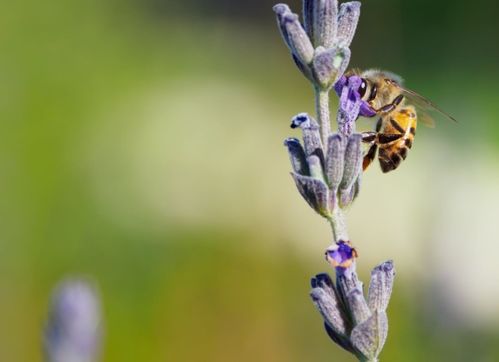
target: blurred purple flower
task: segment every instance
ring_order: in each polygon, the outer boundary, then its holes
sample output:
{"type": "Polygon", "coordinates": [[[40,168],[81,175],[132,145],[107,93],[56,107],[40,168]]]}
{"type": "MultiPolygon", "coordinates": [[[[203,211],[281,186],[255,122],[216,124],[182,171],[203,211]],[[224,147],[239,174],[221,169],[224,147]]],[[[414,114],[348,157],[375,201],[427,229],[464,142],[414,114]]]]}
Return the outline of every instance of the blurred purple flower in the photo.
{"type": "Polygon", "coordinates": [[[67,280],[58,286],[54,291],[50,307],[48,320],[45,331],[45,349],[47,360],[51,362],[93,362],[98,360],[98,354],[100,347],[100,341],[102,333],[101,324],[101,309],[96,290],[87,282],[80,280],[67,280]]]}

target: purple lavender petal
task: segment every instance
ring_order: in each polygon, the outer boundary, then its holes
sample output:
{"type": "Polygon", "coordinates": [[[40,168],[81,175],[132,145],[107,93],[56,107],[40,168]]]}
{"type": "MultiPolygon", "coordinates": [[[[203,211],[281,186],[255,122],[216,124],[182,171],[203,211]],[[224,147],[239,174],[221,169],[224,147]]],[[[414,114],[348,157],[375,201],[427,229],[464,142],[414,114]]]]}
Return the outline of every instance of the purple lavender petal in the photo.
{"type": "Polygon", "coordinates": [[[362,83],[362,79],[358,76],[350,76],[348,79],[349,99],[353,101],[356,101],[361,98],[359,92],[358,92],[362,83]]]}
{"type": "Polygon", "coordinates": [[[338,96],[341,96],[342,91],[345,86],[346,86],[348,82],[348,78],[347,77],[343,75],[336,83],[334,86],[334,89],[338,96]]]}
{"type": "Polygon", "coordinates": [[[339,107],[337,118],[338,126],[340,132],[348,136],[352,134],[355,130],[355,123],[360,113],[360,109],[363,102],[359,93],[359,89],[362,83],[362,79],[358,76],[351,76],[346,78],[346,84],[342,78],[335,86],[335,90],[340,93],[340,98],[339,107]],[[340,92],[341,83],[343,86],[340,92]]]}
{"type": "MultiPolygon", "coordinates": [[[[362,80],[359,76],[349,76],[351,77],[342,76],[334,86],[335,91],[339,97],[343,96],[346,100],[342,101],[344,102],[340,104],[340,109],[347,112],[349,108],[347,101],[353,102],[353,103],[357,102],[357,94],[359,98],[361,94],[358,94],[358,90],[361,84],[362,80]],[[344,95],[345,87],[350,90],[349,91],[346,96],[344,95]]],[[[360,100],[360,109],[359,114],[364,117],[373,117],[377,114],[372,107],[364,100],[360,100]]]]}
{"type": "Polygon", "coordinates": [[[377,113],[374,110],[366,101],[361,101],[360,110],[359,114],[364,117],[372,117],[376,116],[377,113]]]}
{"type": "Polygon", "coordinates": [[[344,242],[340,241],[341,242],[337,243],[337,248],[328,250],[327,253],[329,258],[339,265],[341,265],[353,259],[354,257],[354,249],[344,242]]]}

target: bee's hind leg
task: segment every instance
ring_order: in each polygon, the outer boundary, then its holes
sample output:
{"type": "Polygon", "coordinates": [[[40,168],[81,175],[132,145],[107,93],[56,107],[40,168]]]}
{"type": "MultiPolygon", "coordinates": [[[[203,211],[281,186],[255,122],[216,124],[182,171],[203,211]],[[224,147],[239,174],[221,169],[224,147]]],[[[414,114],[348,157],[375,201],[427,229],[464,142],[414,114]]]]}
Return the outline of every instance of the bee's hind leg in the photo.
{"type": "Polygon", "coordinates": [[[375,159],[377,150],[378,147],[376,143],[372,143],[368,151],[364,156],[363,161],[363,170],[365,171],[373,161],[375,159]]]}
{"type": "Polygon", "coordinates": [[[363,132],[362,135],[362,142],[368,144],[369,146],[368,152],[364,155],[363,162],[363,171],[364,169],[365,171],[375,158],[377,149],[377,132],[363,132]]]}

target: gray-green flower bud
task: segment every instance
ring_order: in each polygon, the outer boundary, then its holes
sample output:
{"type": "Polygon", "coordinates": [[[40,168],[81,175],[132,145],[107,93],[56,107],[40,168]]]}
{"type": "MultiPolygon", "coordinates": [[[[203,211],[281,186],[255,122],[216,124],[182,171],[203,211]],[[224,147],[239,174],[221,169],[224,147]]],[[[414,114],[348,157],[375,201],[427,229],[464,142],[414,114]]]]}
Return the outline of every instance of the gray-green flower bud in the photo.
{"type": "Polygon", "coordinates": [[[344,165],[344,155],[345,149],[347,142],[346,138],[339,134],[334,134],[329,137],[328,142],[328,149],[326,155],[326,161],[325,170],[328,181],[331,189],[334,194],[336,194],[338,190],[340,184],[343,179],[344,165]]]}
{"type": "Polygon", "coordinates": [[[314,155],[318,156],[322,164],[324,160],[324,155],[319,125],[316,120],[305,113],[301,113],[294,117],[293,118],[291,124],[291,128],[299,128],[302,130],[305,153],[307,157],[314,155]]]}
{"type": "Polygon", "coordinates": [[[316,51],[312,67],[315,80],[318,82],[322,89],[330,89],[345,72],[350,60],[351,53],[349,49],[337,47],[326,49],[319,47],[316,51]]]}
{"type": "Polygon", "coordinates": [[[284,145],[288,148],[288,152],[293,171],[298,174],[305,176],[310,176],[310,172],[305,153],[303,148],[299,140],[295,138],[289,138],[285,140],[284,145]]]}
{"type": "Polygon", "coordinates": [[[364,296],[361,289],[354,289],[349,292],[347,296],[348,306],[350,313],[353,319],[355,326],[367,320],[371,315],[371,311],[370,311],[364,296]]]}
{"type": "Polygon", "coordinates": [[[339,188],[340,196],[340,205],[343,207],[349,205],[353,200],[353,198],[356,193],[354,189],[355,182],[356,182],[362,171],[362,163],[363,159],[362,150],[362,135],[358,134],[354,134],[349,137],[345,152],[345,162],[343,178],[339,188]]]}
{"type": "Polygon", "coordinates": [[[371,274],[371,278],[368,295],[368,304],[371,311],[379,310],[380,311],[386,311],[392,291],[395,274],[395,270],[392,261],[387,261],[374,268],[371,274]]]}
{"type": "Polygon", "coordinates": [[[300,23],[298,15],[292,13],[287,5],[283,4],[274,5],[274,12],[276,13],[278,24],[284,39],[291,51],[297,58],[298,60],[307,65],[312,62],[314,54],[314,48],[307,34],[300,23]]]}
{"type": "Polygon", "coordinates": [[[321,160],[318,156],[314,155],[311,156],[307,158],[307,162],[309,166],[310,174],[310,176],[319,180],[324,181],[324,174],[322,165],[321,160]]]}
{"type": "Polygon", "coordinates": [[[343,313],[341,302],[338,297],[334,284],[327,274],[320,274],[311,280],[312,286],[311,296],[314,303],[328,325],[332,330],[334,334],[341,338],[346,336],[349,331],[350,327],[347,319],[343,313]]]}
{"type": "Polygon", "coordinates": [[[331,197],[327,186],[324,182],[316,178],[301,175],[294,173],[291,174],[300,193],[305,200],[317,213],[326,218],[331,218],[333,206],[331,197]]]}
{"type": "Polygon", "coordinates": [[[313,3],[313,39],[312,37],[315,47],[321,46],[328,48],[332,47],[335,43],[337,30],[338,4],[336,0],[315,0],[313,3]]]}
{"type": "Polygon", "coordinates": [[[337,44],[339,46],[345,47],[349,47],[352,41],[359,21],[361,4],[359,1],[354,1],[341,4],[338,17],[337,44]]]}
{"type": "Polygon", "coordinates": [[[350,339],[353,346],[360,352],[366,360],[372,361],[377,360],[386,340],[388,331],[388,324],[387,317],[385,312],[376,310],[369,319],[358,325],[353,330],[350,339]]]}

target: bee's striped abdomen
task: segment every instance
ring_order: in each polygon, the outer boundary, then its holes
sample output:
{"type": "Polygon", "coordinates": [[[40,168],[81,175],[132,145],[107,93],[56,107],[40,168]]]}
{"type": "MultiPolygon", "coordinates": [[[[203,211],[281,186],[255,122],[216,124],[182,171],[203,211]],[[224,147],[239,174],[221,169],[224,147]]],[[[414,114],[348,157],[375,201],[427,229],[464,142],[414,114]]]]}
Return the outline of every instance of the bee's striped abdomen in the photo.
{"type": "Polygon", "coordinates": [[[411,105],[396,112],[389,114],[383,123],[383,128],[378,135],[378,142],[379,150],[378,157],[382,171],[386,173],[396,169],[402,161],[406,159],[408,151],[412,147],[417,125],[417,117],[415,109],[411,105]]]}

